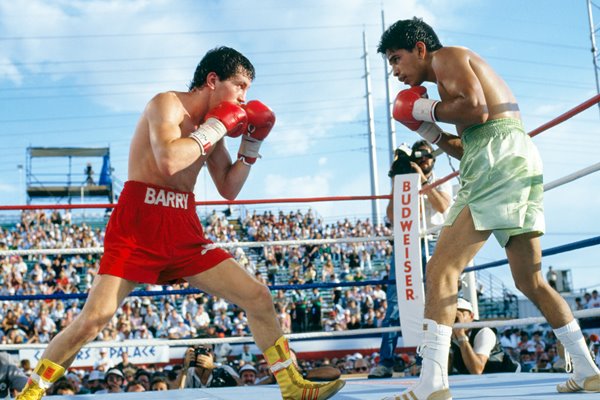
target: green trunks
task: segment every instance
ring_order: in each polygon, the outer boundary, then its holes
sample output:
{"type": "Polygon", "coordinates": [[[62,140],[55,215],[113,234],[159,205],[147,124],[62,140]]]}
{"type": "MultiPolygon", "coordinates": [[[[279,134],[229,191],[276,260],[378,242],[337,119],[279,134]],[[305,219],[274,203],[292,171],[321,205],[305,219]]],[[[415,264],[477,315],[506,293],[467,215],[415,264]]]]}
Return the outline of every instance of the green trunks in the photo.
{"type": "Polygon", "coordinates": [[[492,230],[501,247],[505,247],[510,237],[524,233],[533,232],[543,235],[545,228],[543,209],[543,178],[541,158],[531,139],[524,131],[520,121],[513,119],[498,119],[467,128],[462,134],[461,140],[464,150],[460,165],[461,186],[454,204],[449,211],[445,225],[452,225],[464,207],[468,206],[472,215],[476,230],[492,230]]]}

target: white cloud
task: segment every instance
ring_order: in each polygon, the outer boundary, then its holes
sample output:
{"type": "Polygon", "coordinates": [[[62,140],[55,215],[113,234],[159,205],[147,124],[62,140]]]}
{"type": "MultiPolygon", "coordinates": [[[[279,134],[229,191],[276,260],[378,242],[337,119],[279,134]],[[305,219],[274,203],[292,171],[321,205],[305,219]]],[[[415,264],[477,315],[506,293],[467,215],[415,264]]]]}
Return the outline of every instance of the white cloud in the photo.
{"type": "Polygon", "coordinates": [[[268,174],[264,181],[265,195],[272,198],[283,197],[311,197],[326,196],[330,194],[330,182],[331,176],[327,173],[322,174],[291,177],[277,174],[268,174]]]}
{"type": "Polygon", "coordinates": [[[15,64],[9,59],[5,57],[0,57],[0,81],[5,80],[13,83],[14,85],[19,86],[23,80],[23,76],[20,72],[15,64]]]}
{"type": "Polygon", "coordinates": [[[533,109],[533,113],[539,115],[558,115],[565,111],[565,107],[564,104],[539,104],[533,109]]]}
{"type": "Polygon", "coordinates": [[[0,192],[9,193],[14,193],[17,189],[17,187],[13,185],[9,184],[0,183],[0,192]]]}

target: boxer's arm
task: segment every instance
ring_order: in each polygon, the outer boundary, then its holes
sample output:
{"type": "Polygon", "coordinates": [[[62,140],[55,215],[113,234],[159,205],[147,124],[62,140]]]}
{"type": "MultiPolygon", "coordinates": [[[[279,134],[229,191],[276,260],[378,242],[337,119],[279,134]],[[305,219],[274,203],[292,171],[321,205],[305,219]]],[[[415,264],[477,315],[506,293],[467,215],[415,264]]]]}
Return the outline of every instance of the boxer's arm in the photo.
{"type": "Polygon", "coordinates": [[[461,140],[457,135],[453,135],[447,132],[443,132],[440,139],[437,144],[444,152],[453,157],[459,160],[463,157],[463,148],[461,140]]]}
{"type": "Polygon", "coordinates": [[[214,149],[207,160],[207,167],[213,181],[220,195],[226,199],[233,200],[237,197],[248,177],[251,168],[240,160],[233,162],[223,140],[215,144],[214,149]]]}
{"type": "Polygon", "coordinates": [[[155,96],[148,104],[144,113],[149,125],[149,133],[151,146],[157,166],[162,173],[166,176],[171,176],[178,172],[187,168],[201,157],[201,152],[199,147],[192,139],[186,138],[182,138],[182,133],[179,126],[183,120],[184,116],[182,108],[178,104],[179,101],[174,94],[166,92],[155,96]]]}
{"type": "Polygon", "coordinates": [[[432,64],[440,91],[446,92],[441,102],[436,105],[435,116],[438,121],[467,126],[486,122],[488,117],[488,109],[483,88],[471,66],[469,56],[461,49],[448,48],[445,52],[438,54],[432,64]]]}

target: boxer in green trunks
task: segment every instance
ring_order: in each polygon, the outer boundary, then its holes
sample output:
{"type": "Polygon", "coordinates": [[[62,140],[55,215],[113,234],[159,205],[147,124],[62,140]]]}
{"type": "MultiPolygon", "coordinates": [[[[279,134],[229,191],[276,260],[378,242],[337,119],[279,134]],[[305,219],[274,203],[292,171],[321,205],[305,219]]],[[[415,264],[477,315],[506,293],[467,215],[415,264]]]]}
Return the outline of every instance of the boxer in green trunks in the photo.
{"type": "Polygon", "coordinates": [[[541,159],[531,139],[524,131],[520,120],[507,118],[493,120],[467,128],[461,135],[464,152],[460,162],[461,187],[454,205],[449,212],[445,225],[452,226],[464,207],[468,207],[471,213],[475,229],[479,231],[491,230],[501,246],[505,247],[511,237],[526,233],[542,235],[545,227],[543,212],[543,176],[541,159]]]}
{"type": "Polygon", "coordinates": [[[457,301],[457,284],[459,275],[493,232],[505,250],[516,285],[541,311],[572,358],[574,374],[563,384],[556,386],[559,392],[600,391],[600,372],[591,357],[580,329],[567,303],[542,277],[540,235],[544,232],[542,166],[537,150],[522,128],[518,104],[507,83],[478,55],[465,47],[444,47],[431,27],[418,18],[396,22],[383,33],[377,50],[386,56],[396,78],[410,88],[401,91],[396,97],[393,113],[395,119],[462,162],[460,166],[462,185],[437,242],[436,250],[427,266],[425,315],[420,353],[423,358],[420,380],[400,395],[388,399],[412,399],[447,400],[452,398],[448,382],[448,355],[457,301]],[[441,101],[427,98],[427,89],[421,85],[425,81],[436,83],[441,101]],[[455,124],[458,136],[444,132],[436,125],[436,121],[455,124]]]}

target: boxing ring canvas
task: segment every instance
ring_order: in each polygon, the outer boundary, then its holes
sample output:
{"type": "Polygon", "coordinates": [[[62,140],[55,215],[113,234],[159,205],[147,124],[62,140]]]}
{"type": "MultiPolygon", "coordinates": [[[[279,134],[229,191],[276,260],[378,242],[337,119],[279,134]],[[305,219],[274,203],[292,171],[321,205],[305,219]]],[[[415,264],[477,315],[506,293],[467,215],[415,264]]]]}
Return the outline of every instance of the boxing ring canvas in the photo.
{"type": "MultiPolygon", "coordinates": [[[[524,399],[531,400],[546,400],[553,399],[568,400],[573,399],[583,400],[599,398],[598,394],[588,393],[556,393],[556,384],[562,383],[568,379],[568,374],[554,373],[499,373],[482,375],[456,375],[450,377],[451,388],[454,400],[469,399],[514,400],[524,399]]],[[[173,391],[160,391],[136,393],[66,396],[52,396],[56,400],[77,399],[81,400],[88,398],[118,400],[168,400],[172,399],[185,400],[272,400],[281,399],[278,387],[274,385],[200,389],[188,389],[173,391]]],[[[416,377],[371,380],[364,378],[350,378],[346,380],[346,386],[331,399],[338,400],[380,400],[384,397],[399,394],[401,390],[416,382],[416,377]]]]}

